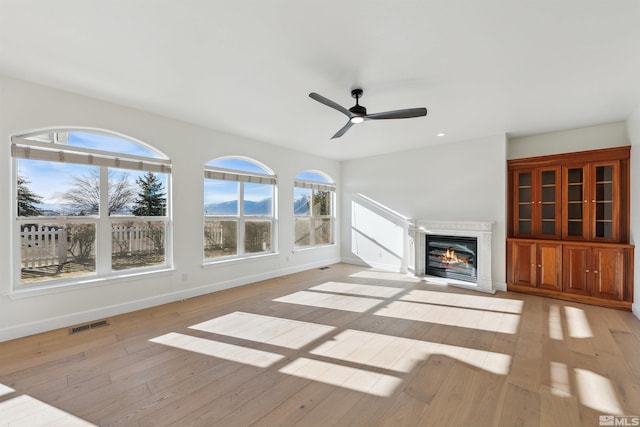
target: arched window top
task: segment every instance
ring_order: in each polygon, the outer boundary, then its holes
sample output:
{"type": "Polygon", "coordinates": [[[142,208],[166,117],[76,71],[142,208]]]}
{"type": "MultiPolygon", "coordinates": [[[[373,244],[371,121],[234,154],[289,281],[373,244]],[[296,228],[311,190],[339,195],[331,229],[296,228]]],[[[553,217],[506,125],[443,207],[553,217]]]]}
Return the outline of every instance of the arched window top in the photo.
{"type": "Polygon", "coordinates": [[[229,156],[227,157],[223,157],[212,160],[206,163],[207,167],[219,168],[222,169],[269,175],[274,175],[273,171],[269,168],[261,163],[252,159],[243,157],[233,157],[229,156]]]}
{"type": "Polygon", "coordinates": [[[295,176],[295,180],[306,181],[310,181],[324,183],[334,183],[333,179],[323,172],[311,170],[307,170],[299,173],[295,176]]]}
{"type": "Polygon", "coordinates": [[[75,148],[82,150],[88,150],[92,152],[98,152],[117,154],[122,154],[133,157],[143,157],[157,159],[169,159],[166,155],[153,147],[141,141],[113,132],[103,130],[71,128],[61,128],[57,129],[41,130],[13,137],[14,142],[21,139],[27,142],[50,144],[55,145],[56,150],[65,148],[71,150],[75,148]]]}

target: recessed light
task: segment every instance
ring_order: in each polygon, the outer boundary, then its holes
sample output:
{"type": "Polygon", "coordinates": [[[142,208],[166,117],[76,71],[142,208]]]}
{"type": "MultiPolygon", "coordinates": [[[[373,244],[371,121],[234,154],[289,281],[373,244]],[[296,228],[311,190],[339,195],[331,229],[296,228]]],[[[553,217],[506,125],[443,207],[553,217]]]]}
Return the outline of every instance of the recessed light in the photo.
{"type": "Polygon", "coordinates": [[[446,135],[446,133],[442,132],[441,132],[436,135],[439,137],[447,136],[446,135]]]}

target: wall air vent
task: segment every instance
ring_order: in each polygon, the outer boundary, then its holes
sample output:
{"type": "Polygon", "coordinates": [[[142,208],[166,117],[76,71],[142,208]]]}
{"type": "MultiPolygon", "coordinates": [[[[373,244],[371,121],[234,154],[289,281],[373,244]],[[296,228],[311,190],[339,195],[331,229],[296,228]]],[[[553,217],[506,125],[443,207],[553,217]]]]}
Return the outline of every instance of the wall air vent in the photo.
{"type": "Polygon", "coordinates": [[[69,329],[69,335],[84,331],[101,327],[108,326],[110,325],[108,321],[106,320],[102,320],[98,321],[73,327],[69,329]]]}

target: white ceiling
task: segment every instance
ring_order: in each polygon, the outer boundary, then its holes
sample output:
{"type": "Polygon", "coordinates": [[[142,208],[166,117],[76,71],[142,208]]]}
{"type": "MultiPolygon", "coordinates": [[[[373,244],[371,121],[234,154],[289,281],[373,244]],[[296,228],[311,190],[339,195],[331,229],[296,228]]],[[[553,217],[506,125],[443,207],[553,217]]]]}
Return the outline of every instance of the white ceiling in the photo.
{"type": "Polygon", "coordinates": [[[506,132],[516,136],[625,120],[640,103],[640,1],[636,0],[361,0],[108,0],[0,0],[0,74],[14,77],[164,115],[192,123],[339,160],[349,159],[506,132]],[[353,127],[344,137],[331,141],[330,137],[347,122],[343,115],[308,98],[312,90],[348,108],[354,104],[349,91],[357,86],[364,89],[363,103],[370,113],[405,108],[428,107],[429,116],[415,119],[369,122],[353,127]]]}

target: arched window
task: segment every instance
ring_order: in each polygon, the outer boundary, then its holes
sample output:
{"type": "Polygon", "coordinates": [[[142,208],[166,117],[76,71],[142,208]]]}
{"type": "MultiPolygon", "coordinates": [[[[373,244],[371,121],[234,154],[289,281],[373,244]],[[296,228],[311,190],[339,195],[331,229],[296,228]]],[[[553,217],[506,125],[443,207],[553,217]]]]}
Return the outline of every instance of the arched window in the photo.
{"type": "Polygon", "coordinates": [[[165,155],[143,143],[111,132],[79,129],[55,129],[12,137],[11,147],[15,173],[15,204],[17,236],[13,252],[21,258],[15,265],[19,270],[19,285],[75,282],[118,275],[131,271],[141,272],[161,269],[170,266],[169,214],[169,193],[171,162],[165,155]]]}
{"type": "Polygon", "coordinates": [[[204,178],[204,261],[211,261],[230,258],[240,258],[274,251],[275,221],[274,213],[276,177],[268,168],[250,159],[235,157],[224,157],[209,162],[205,165],[204,178]]]}
{"type": "Polygon", "coordinates": [[[303,171],[296,175],[294,181],[294,247],[301,247],[334,244],[335,210],[335,183],[325,174],[315,171],[303,171]]]}

